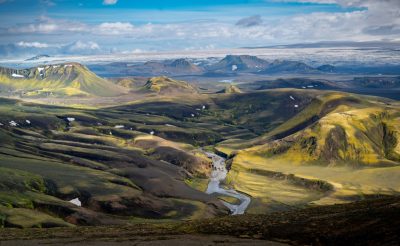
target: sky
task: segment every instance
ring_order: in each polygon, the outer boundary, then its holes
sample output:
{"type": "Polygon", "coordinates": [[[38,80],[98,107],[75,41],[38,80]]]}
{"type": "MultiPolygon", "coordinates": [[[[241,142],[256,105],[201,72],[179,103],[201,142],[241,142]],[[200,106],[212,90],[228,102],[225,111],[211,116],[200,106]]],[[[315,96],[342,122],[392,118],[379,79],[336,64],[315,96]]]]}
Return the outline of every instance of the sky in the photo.
{"type": "Polygon", "coordinates": [[[328,41],[400,41],[400,0],[196,0],[148,0],[144,1],[134,0],[0,0],[0,57],[21,57],[39,54],[60,55],[79,55],[132,53],[166,51],[209,50],[226,48],[249,47],[328,41]]]}

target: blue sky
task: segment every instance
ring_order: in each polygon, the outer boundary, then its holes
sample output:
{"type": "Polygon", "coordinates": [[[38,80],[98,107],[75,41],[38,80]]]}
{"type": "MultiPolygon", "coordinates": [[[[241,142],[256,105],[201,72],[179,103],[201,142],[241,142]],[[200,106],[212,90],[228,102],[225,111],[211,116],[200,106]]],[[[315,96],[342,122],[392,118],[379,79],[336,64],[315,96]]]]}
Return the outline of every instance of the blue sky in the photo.
{"type": "Polygon", "coordinates": [[[39,53],[78,55],[83,54],[143,52],[149,51],[214,49],[311,42],[328,41],[369,41],[389,40],[398,41],[400,32],[399,1],[395,0],[223,0],[200,0],[196,1],[180,0],[150,0],[146,1],[126,0],[0,0],[0,56],[24,56],[39,53]]]}

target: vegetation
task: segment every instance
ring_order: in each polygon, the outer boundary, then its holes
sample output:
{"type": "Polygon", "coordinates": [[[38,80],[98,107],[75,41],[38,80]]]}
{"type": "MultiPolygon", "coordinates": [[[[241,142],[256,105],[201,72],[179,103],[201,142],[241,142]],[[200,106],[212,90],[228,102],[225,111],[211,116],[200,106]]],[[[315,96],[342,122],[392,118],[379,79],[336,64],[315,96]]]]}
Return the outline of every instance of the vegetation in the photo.
{"type": "MultiPolygon", "coordinates": [[[[10,99],[0,99],[0,226],[5,227],[43,227],[85,225],[115,225],[142,222],[189,220],[218,217],[230,213],[220,200],[235,203],[240,201],[229,197],[205,194],[212,166],[210,160],[201,150],[213,151],[227,158],[229,173],[223,185],[251,196],[251,203],[243,220],[244,226],[266,223],[265,218],[261,221],[251,215],[311,208],[322,213],[328,213],[313,206],[355,201],[378,196],[397,195],[400,190],[398,179],[400,150],[399,105],[394,101],[339,92],[291,89],[279,89],[244,92],[232,86],[224,93],[202,94],[193,86],[185,82],[163,77],[150,78],[146,83],[132,79],[114,81],[125,89],[95,76],[82,65],[72,64],[59,71],[53,67],[46,68],[44,76],[35,69],[25,70],[23,78],[10,78],[8,73],[13,71],[3,69],[4,86],[13,86],[31,93],[40,90],[56,92],[67,101],[74,99],[66,96],[83,93],[91,100],[106,100],[97,91],[107,92],[111,96],[131,90],[127,96],[109,97],[109,105],[103,107],[71,106],[63,107],[10,99]],[[72,199],[79,199],[81,206],[71,203],[72,199]],[[55,80],[58,73],[63,75],[55,80]],[[59,91],[72,91],[63,94],[59,91]],[[117,101],[121,98],[128,101],[117,101]]],[[[228,217],[179,227],[180,232],[207,232],[204,222],[218,229],[222,223],[233,223],[228,217]]],[[[272,234],[267,229],[250,235],[246,231],[233,231],[236,236],[244,235],[269,239],[272,234]]],[[[273,216],[293,219],[291,212],[273,216]]],[[[233,232],[223,227],[219,233],[233,232]]],[[[300,210],[312,215],[312,210],[300,210]]],[[[309,237],[303,242],[313,242],[309,237]]],[[[284,238],[294,238],[285,234],[284,238]]],[[[250,57],[250,61],[258,62],[250,57]]]]}
{"type": "Polygon", "coordinates": [[[24,97],[57,97],[80,96],[116,96],[126,93],[126,90],[122,87],[117,86],[110,82],[99,77],[82,65],[77,63],[67,63],[48,66],[50,65],[21,70],[16,70],[4,68],[0,68],[0,86],[12,91],[24,97]]]}

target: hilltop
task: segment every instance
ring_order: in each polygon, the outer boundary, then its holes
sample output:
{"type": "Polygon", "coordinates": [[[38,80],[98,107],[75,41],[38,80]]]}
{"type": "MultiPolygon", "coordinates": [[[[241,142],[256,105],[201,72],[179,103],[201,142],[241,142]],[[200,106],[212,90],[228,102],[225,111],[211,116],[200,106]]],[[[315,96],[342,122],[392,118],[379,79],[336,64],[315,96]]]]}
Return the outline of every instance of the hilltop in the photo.
{"type": "Polygon", "coordinates": [[[216,93],[232,94],[238,93],[242,93],[242,92],[237,86],[233,85],[227,85],[224,89],[216,93]]]}
{"type": "Polygon", "coordinates": [[[198,93],[195,87],[184,81],[182,81],[174,80],[165,76],[160,76],[162,77],[154,77],[148,80],[146,84],[142,87],[146,90],[158,93],[159,94],[171,95],[176,94],[184,94],[182,93],[189,94],[196,94],[198,93]]]}
{"type": "Polygon", "coordinates": [[[27,97],[41,97],[52,96],[56,97],[73,96],[104,96],[104,97],[121,95],[127,91],[124,88],[114,84],[104,79],[99,77],[84,66],[78,63],[65,63],[61,64],[40,66],[27,69],[22,69],[0,68],[0,87],[4,88],[8,91],[14,92],[27,97]]]}
{"type": "Polygon", "coordinates": [[[321,97],[319,103],[315,102],[303,110],[301,114],[285,123],[273,131],[267,134],[272,140],[263,145],[251,148],[251,150],[262,156],[272,156],[276,160],[282,159],[289,162],[302,164],[311,163],[322,165],[378,165],[385,166],[396,165],[400,160],[400,129],[396,123],[399,119],[399,110],[392,108],[378,107],[374,105],[366,105],[357,98],[344,96],[339,94],[335,94],[325,97],[321,97]],[[307,113],[309,117],[301,120],[307,113]],[[301,130],[301,126],[306,127],[301,130]]]}

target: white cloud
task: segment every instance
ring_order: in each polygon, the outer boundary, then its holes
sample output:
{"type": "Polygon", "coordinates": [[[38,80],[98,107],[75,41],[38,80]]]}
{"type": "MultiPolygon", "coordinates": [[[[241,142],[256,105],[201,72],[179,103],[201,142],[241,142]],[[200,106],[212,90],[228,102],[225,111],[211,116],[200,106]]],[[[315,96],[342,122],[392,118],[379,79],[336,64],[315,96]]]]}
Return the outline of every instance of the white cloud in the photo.
{"type": "Polygon", "coordinates": [[[49,46],[50,45],[46,43],[34,42],[27,42],[21,41],[15,44],[18,45],[16,46],[27,48],[48,48],[49,46]]]}
{"type": "Polygon", "coordinates": [[[64,51],[65,50],[72,53],[74,52],[88,50],[99,50],[100,48],[100,47],[97,43],[92,41],[84,42],[79,40],[71,44],[64,47],[64,51]]]}
{"type": "Polygon", "coordinates": [[[55,2],[54,2],[50,0],[40,0],[40,2],[41,4],[46,6],[51,7],[56,5],[55,2]]]}
{"type": "Polygon", "coordinates": [[[9,33],[13,33],[17,34],[24,33],[41,33],[48,34],[46,33],[65,32],[81,32],[87,30],[87,25],[83,24],[83,23],[65,20],[59,19],[54,19],[44,16],[40,16],[35,22],[31,23],[22,24],[11,27],[7,29],[9,33]]]}
{"type": "MultiPolygon", "coordinates": [[[[21,43],[20,47],[31,45],[38,47],[47,42],[51,43],[58,40],[69,42],[85,39],[66,46],[62,50],[68,53],[92,51],[100,52],[100,43],[104,50],[110,50],[112,46],[119,49],[132,50],[132,47],[149,50],[156,49],[197,49],[211,45],[216,48],[223,47],[260,46],[282,43],[291,43],[329,41],[367,41],[388,39],[393,40],[399,40],[400,28],[400,1],[392,0],[286,0],[292,2],[306,2],[338,4],[345,7],[361,7],[357,9],[346,9],[350,12],[318,12],[281,16],[252,16],[242,18],[238,17],[236,21],[216,18],[199,21],[159,23],[161,22],[135,25],[129,22],[120,21],[95,24],[88,24],[67,20],[42,17],[30,23],[15,25],[5,30],[8,37],[15,35],[18,42],[23,34],[29,34],[36,42],[29,42],[21,43]],[[52,34],[60,35],[61,39],[52,34]]],[[[22,40],[31,40],[22,38],[22,40]]]]}
{"type": "Polygon", "coordinates": [[[115,5],[118,1],[119,0],[103,0],[103,5],[115,5]]]}
{"type": "Polygon", "coordinates": [[[96,33],[103,35],[115,35],[128,34],[134,32],[134,27],[131,23],[127,22],[106,22],[99,25],[98,25],[95,31],[96,31],[96,33]]]}
{"type": "Polygon", "coordinates": [[[254,15],[256,16],[252,16],[240,19],[236,24],[238,26],[248,27],[260,25],[264,22],[263,21],[260,15],[254,15]]]}

